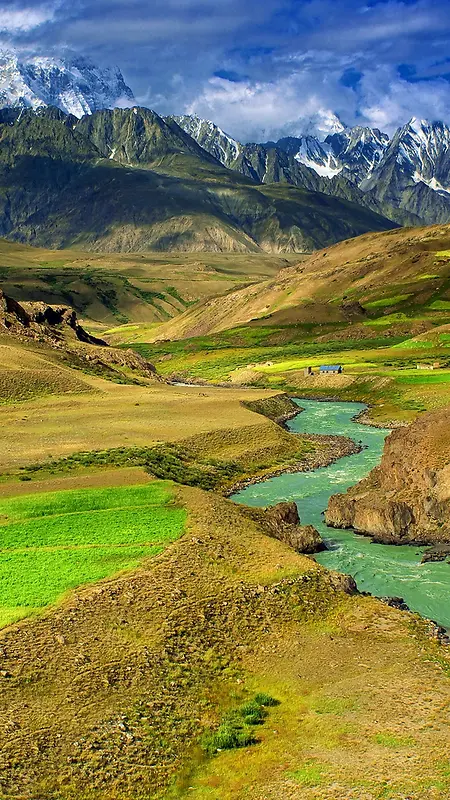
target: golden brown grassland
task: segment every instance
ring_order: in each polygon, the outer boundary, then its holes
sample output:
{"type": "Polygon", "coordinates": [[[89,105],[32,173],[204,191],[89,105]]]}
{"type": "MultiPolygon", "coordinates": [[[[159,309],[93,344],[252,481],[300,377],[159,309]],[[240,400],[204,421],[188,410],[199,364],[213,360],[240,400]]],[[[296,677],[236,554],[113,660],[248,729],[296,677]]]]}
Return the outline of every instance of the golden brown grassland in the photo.
{"type": "Polygon", "coordinates": [[[254,800],[288,798],[294,800],[401,800],[445,800],[450,790],[448,751],[448,663],[444,649],[426,637],[426,624],[373,599],[345,594],[342,581],[303,556],[269,538],[233,503],[197,489],[179,488],[178,500],[190,513],[187,534],[136,571],[75,592],[60,607],[39,618],[4,631],[1,637],[2,762],[0,785],[3,796],[73,800],[210,797],[216,800],[254,800]],[[258,692],[268,693],[280,702],[256,730],[257,745],[208,756],[198,746],[203,731],[216,727],[225,711],[251,699],[258,692]]]}
{"type": "Polygon", "coordinates": [[[40,301],[71,306],[94,327],[102,328],[127,324],[125,330],[130,341],[139,336],[139,330],[133,327],[137,323],[143,323],[146,333],[159,323],[181,313],[198,301],[274,276],[281,268],[297,263],[301,256],[290,254],[280,256],[261,253],[256,254],[206,253],[86,253],[75,250],[45,250],[17,244],[0,239],[0,282],[5,292],[19,301],[40,301]]]}
{"type": "MultiPolygon", "coordinates": [[[[448,746],[449,650],[428,636],[429,624],[368,597],[349,596],[347,583],[265,534],[243,509],[213,493],[174,485],[178,505],[188,513],[187,533],[132,571],[77,590],[36,617],[0,631],[0,738],[0,797],[33,800],[169,800],[176,798],[227,800],[446,800],[450,793],[448,746]],[[207,756],[199,745],[203,732],[216,729],[224,715],[262,691],[279,701],[256,731],[257,745],[207,756]]],[[[275,358],[261,341],[254,349],[250,333],[243,332],[239,347],[181,348],[174,354],[159,351],[161,370],[195,370],[208,380],[231,378],[230,387],[115,384],[67,367],[54,369],[54,358],[37,347],[10,344],[2,363],[12,382],[15,359],[27,378],[1,408],[0,451],[0,494],[5,498],[67,488],[88,490],[145,483],[141,469],[80,464],[67,472],[49,463],[77,453],[178,442],[190,448],[196,460],[241,461],[249,473],[283,467],[308,458],[317,446],[287,434],[274,422],[243,406],[242,401],[266,399],[288,384],[302,393],[301,368],[312,353],[280,351],[275,358]],[[245,377],[273,388],[232,386],[238,372],[256,360],[245,377]],[[45,461],[48,467],[30,475],[20,467],[45,461]]],[[[160,309],[140,318],[149,302],[123,282],[124,258],[65,253],[27,263],[31,254],[4,246],[4,265],[23,269],[22,291],[55,289],[55,297],[79,292],[85,314],[106,324],[127,316],[147,325],[171,312],[159,297],[160,309]],[[94,263],[111,272],[98,289],[100,277],[72,285],[72,274],[87,274],[94,263]],[[117,270],[124,292],[118,305],[109,291],[117,270]],[[94,279],[96,300],[84,293],[94,279]]],[[[327,386],[322,393],[378,401],[380,417],[394,413],[407,417],[445,397],[446,380],[420,382],[407,366],[385,362],[395,358],[395,347],[382,351],[375,348],[333,349],[333,360],[344,360],[352,384],[327,386]]],[[[136,258],[130,255],[128,282],[146,281],[150,292],[167,287],[161,273],[170,261],[151,255],[139,274],[136,258]]],[[[367,237],[352,245],[355,286],[365,285],[374,262],[367,259],[367,237]]],[[[216,261],[208,292],[243,279],[235,255],[232,266],[216,261]]],[[[418,235],[425,282],[436,280],[429,264],[429,249],[444,248],[446,231],[428,242],[418,235]]],[[[270,299],[275,314],[290,303],[288,283],[270,299]]],[[[171,255],[171,268],[189,264],[187,279],[194,298],[193,260],[171,255]]],[[[328,281],[339,276],[337,263],[329,265],[328,281]]],[[[389,296],[404,305],[408,289],[389,296]]],[[[181,284],[171,283],[186,301],[190,295],[181,284]]],[[[124,338],[145,337],[146,332],[127,330],[124,338]]],[[[393,255],[392,270],[398,270],[400,253],[393,255]]],[[[328,344],[317,356],[331,358],[328,344]]],[[[378,302],[380,296],[367,292],[367,301],[378,302]]],[[[322,324],[314,308],[311,324],[322,324]]],[[[425,355],[433,358],[438,342],[425,355]]],[[[325,267],[316,280],[325,280],[325,267]]]]}

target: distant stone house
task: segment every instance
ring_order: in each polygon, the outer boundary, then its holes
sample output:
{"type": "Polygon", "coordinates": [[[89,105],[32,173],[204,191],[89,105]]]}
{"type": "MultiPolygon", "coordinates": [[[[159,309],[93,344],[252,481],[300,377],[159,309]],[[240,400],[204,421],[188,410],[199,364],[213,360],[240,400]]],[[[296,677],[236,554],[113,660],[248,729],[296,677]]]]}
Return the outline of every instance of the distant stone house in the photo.
{"type": "Polygon", "coordinates": [[[309,366],[304,369],[304,374],[305,376],[314,375],[313,370],[311,366],[309,366]]]}
{"type": "Polygon", "coordinates": [[[340,365],[321,365],[320,368],[320,374],[341,374],[343,371],[343,367],[340,365]]]}
{"type": "Polygon", "coordinates": [[[432,363],[418,363],[417,365],[417,369],[426,370],[432,370],[440,368],[440,363],[438,362],[434,362],[432,363]]]}

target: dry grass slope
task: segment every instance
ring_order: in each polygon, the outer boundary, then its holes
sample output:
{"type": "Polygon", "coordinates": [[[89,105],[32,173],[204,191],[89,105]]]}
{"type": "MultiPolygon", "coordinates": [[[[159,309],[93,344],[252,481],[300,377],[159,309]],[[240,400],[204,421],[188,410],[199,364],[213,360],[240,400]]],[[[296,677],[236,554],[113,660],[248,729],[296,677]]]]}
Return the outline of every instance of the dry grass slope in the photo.
{"type": "Polygon", "coordinates": [[[341,302],[358,301],[363,304],[378,303],[378,314],[383,315],[386,309],[395,309],[406,300],[414,301],[418,306],[433,302],[434,297],[447,297],[450,272],[450,258],[446,253],[450,245],[450,226],[434,226],[425,228],[396,230],[383,233],[367,234],[345,241],[314,254],[297,266],[284,270],[273,279],[229,294],[224,298],[209,300],[161,327],[155,337],[184,338],[225,330],[249,322],[255,318],[270,319],[270,324],[292,324],[300,322],[335,322],[346,323],[346,316],[341,302]]]}
{"type": "Polygon", "coordinates": [[[145,327],[157,324],[181,313],[197,302],[247,284],[273,277],[281,268],[297,263],[299,256],[291,254],[213,253],[89,253],[74,249],[60,250],[48,250],[16,244],[0,238],[0,283],[5,292],[20,301],[41,301],[48,304],[71,305],[81,317],[103,328],[126,323],[139,323],[145,327]]]}
{"type": "Polygon", "coordinates": [[[418,622],[412,637],[410,617],[369,598],[351,597],[342,590],[346,583],[269,537],[233,503],[194,489],[183,489],[178,496],[191,515],[187,535],[136,572],[77,592],[45,617],[5,631],[1,638],[2,763],[0,785],[3,796],[72,800],[139,800],[152,798],[213,797],[218,800],[289,798],[293,800],[384,800],[410,796],[417,800],[444,800],[448,795],[448,678],[444,676],[445,650],[425,638],[418,622]],[[204,730],[216,726],[224,711],[252,697],[257,692],[268,692],[281,703],[270,711],[270,723],[259,727],[256,746],[206,758],[196,746],[204,730]]]}
{"type": "Polygon", "coordinates": [[[14,342],[10,345],[5,337],[0,338],[0,403],[13,403],[46,396],[57,395],[87,393],[93,392],[93,388],[72,370],[53,362],[49,358],[30,351],[14,342]]]}

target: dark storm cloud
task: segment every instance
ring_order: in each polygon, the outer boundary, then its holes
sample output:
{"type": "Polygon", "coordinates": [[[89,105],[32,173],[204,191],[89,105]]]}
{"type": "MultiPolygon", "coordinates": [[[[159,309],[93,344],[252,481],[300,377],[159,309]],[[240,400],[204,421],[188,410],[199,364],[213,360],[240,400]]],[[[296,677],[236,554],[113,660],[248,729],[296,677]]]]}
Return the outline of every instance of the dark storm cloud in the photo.
{"type": "Polygon", "coordinates": [[[68,48],[91,56],[96,62],[119,64],[139,100],[163,112],[195,111],[214,119],[239,138],[257,138],[298,132],[307,117],[334,109],[348,124],[360,121],[391,129],[411,115],[450,117],[450,93],[448,51],[450,28],[449,0],[241,0],[152,0],[61,0],[53,2],[0,1],[0,38],[19,47],[55,55],[68,48]]]}

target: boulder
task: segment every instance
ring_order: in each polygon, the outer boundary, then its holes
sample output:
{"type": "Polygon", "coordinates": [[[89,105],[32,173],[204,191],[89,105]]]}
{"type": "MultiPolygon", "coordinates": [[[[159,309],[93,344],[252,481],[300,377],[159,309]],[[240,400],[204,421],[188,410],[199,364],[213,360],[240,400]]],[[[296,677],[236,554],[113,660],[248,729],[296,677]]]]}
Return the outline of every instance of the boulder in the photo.
{"type": "Polygon", "coordinates": [[[294,502],[281,502],[274,506],[260,509],[256,508],[247,508],[246,513],[258,522],[268,535],[281,541],[301,553],[310,554],[324,550],[325,546],[318,531],[311,525],[301,526],[297,507],[294,502]]]}

